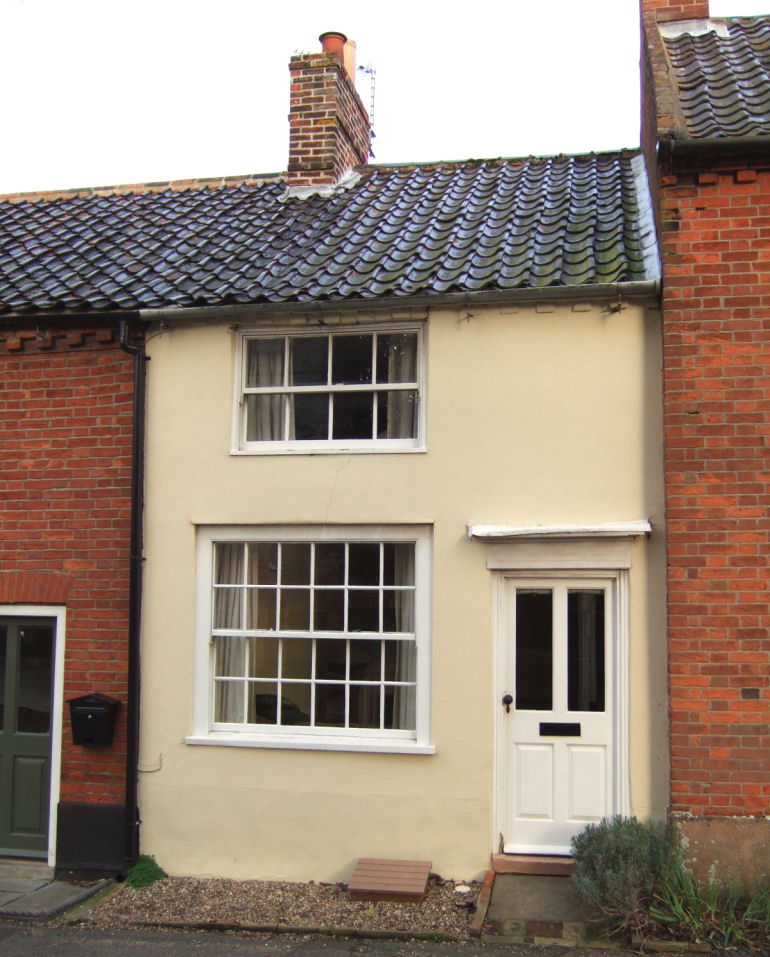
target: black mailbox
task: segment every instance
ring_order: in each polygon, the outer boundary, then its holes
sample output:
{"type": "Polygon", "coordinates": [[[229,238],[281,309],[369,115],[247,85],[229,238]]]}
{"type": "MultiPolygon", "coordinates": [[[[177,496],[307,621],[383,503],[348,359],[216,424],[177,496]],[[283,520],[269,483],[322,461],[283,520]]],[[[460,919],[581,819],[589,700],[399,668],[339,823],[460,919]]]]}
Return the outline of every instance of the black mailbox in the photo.
{"type": "Polygon", "coordinates": [[[73,740],[74,745],[94,747],[108,746],[112,743],[117,712],[120,706],[120,701],[98,693],[92,693],[69,701],[73,740]]]}

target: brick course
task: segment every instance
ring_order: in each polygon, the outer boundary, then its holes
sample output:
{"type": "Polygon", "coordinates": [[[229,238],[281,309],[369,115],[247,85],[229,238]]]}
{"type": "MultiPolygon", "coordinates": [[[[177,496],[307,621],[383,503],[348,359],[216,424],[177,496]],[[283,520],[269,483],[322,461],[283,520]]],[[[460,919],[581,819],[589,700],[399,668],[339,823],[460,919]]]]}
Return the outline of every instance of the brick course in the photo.
{"type": "MultiPolygon", "coordinates": [[[[95,690],[116,697],[123,703],[113,746],[92,750],[72,745],[68,708],[64,711],[60,800],[120,804],[125,797],[128,602],[133,384],[133,359],[119,349],[113,329],[55,329],[0,333],[0,431],[4,450],[0,489],[0,603],[35,604],[67,604],[64,700],[95,690]]],[[[13,615],[13,604],[0,609],[13,615]]]]}

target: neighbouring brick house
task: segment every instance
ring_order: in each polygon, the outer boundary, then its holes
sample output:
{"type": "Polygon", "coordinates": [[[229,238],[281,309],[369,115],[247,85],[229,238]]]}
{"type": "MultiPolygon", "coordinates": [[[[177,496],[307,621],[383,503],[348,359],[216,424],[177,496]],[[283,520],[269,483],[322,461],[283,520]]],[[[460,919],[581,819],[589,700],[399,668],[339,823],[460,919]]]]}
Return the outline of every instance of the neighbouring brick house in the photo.
{"type": "Polygon", "coordinates": [[[770,855],[770,583],[770,217],[770,17],[709,21],[708,0],[667,1],[643,0],[643,140],[653,185],[657,182],[657,211],[663,275],[664,410],[671,744],[671,808],[691,840],[692,855],[703,869],[732,859],[741,873],[767,874],[770,855]]]}
{"type": "MultiPolygon", "coordinates": [[[[67,221],[52,224],[46,217],[62,205],[53,198],[16,197],[0,201],[0,663],[0,715],[0,855],[41,857],[60,867],[121,869],[132,853],[134,816],[124,810],[135,803],[135,785],[125,771],[130,760],[129,646],[134,360],[120,348],[117,318],[93,318],[74,297],[67,304],[58,299],[56,273],[63,256],[78,248],[67,221]],[[73,743],[67,701],[96,692],[122,702],[112,745],[90,748],[73,743]],[[35,261],[43,278],[29,297],[17,284],[35,261]],[[45,221],[46,250],[37,245],[42,234],[34,222],[45,221]]],[[[88,208],[88,201],[73,196],[68,202],[71,216],[88,208]]]]}

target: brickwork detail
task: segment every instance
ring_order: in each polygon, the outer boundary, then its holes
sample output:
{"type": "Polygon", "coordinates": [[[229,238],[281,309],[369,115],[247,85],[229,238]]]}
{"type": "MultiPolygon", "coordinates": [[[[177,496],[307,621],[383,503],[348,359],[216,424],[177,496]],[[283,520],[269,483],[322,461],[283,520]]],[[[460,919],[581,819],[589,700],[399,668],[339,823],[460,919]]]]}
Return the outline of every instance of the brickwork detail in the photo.
{"type": "Polygon", "coordinates": [[[80,329],[0,333],[0,432],[3,444],[3,467],[0,473],[0,600],[3,613],[12,614],[14,604],[67,604],[64,700],[95,690],[118,698],[123,703],[114,744],[105,750],[73,747],[67,706],[64,711],[60,800],[122,804],[125,794],[128,605],[133,367],[131,357],[118,349],[112,329],[80,329]]]}
{"type": "Polygon", "coordinates": [[[672,810],[676,812],[715,816],[770,814],[770,573],[770,295],[770,160],[760,167],[732,168],[717,164],[691,172],[670,172],[660,178],[662,260],[664,268],[664,409],[668,552],[672,810]]]}
{"type": "Polygon", "coordinates": [[[340,62],[333,54],[318,53],[295,56],[290,60],[291,88],[289,123],[290,133],[288,172],[289,183],[294,186],[334,184],[347,170],[368,162],[371,139],[369,118],[352,82],[340,62]]]}
{"type": "Polygon", "coordinates": [[[659,22],[695,19],[705,19],[709,17],[709,0],[642,0],[642,5],[645,11],[655,11],[659,22]]]}

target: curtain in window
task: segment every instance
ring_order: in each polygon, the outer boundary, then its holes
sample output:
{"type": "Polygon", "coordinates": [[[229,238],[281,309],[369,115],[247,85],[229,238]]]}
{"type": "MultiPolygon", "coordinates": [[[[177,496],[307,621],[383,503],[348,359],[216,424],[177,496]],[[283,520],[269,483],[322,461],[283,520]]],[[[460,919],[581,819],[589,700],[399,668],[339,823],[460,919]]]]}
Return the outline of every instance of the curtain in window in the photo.
{"type": "MultiPolygon", "coordinates": [[[[416,377],[417,347],[417,334],[391,335],[388,351],[388,383],[396,383],[414,381],[416,377]]],[[[391,391],[388,396],[387,419],[387,439],[410,438],[415,436],[414,419],[415,411],[414,402],[415,394],[410,390],[391,391]]]]}
{"type": "MultiPolygon", "coordinates": [[[[215,584],[241,586],[244,580],[244,546],[239,543],[222,543],[216,545],[215,584]]],[[[244,718],[243,709],[244,705],[243,680],[237,681],[218,681],[215,685],[215,709],[214,720],[218,722],[242,722],[244,718]]],[[[245,673],[243,660],[244,650],[243,638],[219,637],[214,639],[215,651],[215,676],[243,677],[245,673]]],[[[218,629],[239,629],[243,627],[241,620],[242,608],[241,598],[243,593],[242,587],[215,589],[214,627],[218,629]]]]}
{"type": "MultiPolygon", "coordinates": [[[[283,385],[284,360],[284,339],[259,339],[248,342],[247,358],[246,381],[248,387],[279,387],[283,385]]],[[[248,441],[279,441],[283,439],[283,395],[248,395],[247,400],[247,433],[246,437],[248,441]]]]}
{"type": "MultiPolygon", "coordinates": [[[[415,719],[412,709],[412,703],[414,699],[414,688],[401,686],[394,688],[393,722],[396,729],[413,729],[415,719]]],[[[395,592],[395,607],[396,629],[401,632],[414,632],[414,592],[412,588],[404,588],[395,592]]],[[[414,545],[395,547],[395,586],[406,586],[414,584],[415,566],[414,545]]],[[[401,641],[398,646],[396,661],[396,680],[413,682],[412,665],[415,648],[413,641],[401,641]]]]}

